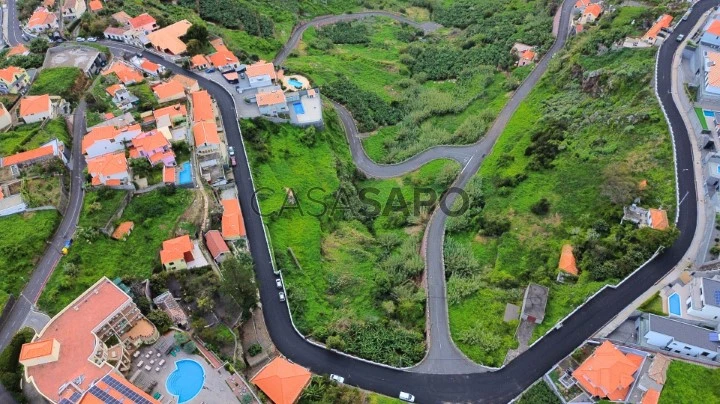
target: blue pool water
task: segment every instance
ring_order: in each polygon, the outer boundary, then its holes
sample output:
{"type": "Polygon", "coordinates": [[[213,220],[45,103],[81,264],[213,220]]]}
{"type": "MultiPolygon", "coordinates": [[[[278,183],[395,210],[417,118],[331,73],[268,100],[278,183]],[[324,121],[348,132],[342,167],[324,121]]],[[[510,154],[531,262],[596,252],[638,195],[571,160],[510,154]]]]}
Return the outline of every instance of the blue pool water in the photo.
{"type": "Polygon", "coordinates": [[[681,316],[680,298],[678,294],[674,293],[668,297],[668,302],[669,310],[670,314],[678,316],[681,316]]]}
{"type": "Polygon", "coordinates": [[[192,182],[191,164],[190,162],[186,162],[181,165],[181,168],[179,174],[179,183],[180,185],[184,185],[191,184],[192,182]]]}
{"type": "Polygon", "coordinates": [[[301,102],[294,102],[293,105],[294,112],[299,115],[302,114],[304,114],[304,108],[301,102]]]}
{"type": "Polygon", "coordinates": [[[288,81],[289,84],[298,89],[302,88],[303,86],[302,82],[294,78],[290,78],[288,81]]]}
{"type": "Polygon", "coordinates": [[[185,359],[175,362],[176,368],[168,377],[166,383],[166,387],[168,392],[178,397],[178,404],[184,403],[192,399],[199,393],[203,386],[205,378],[205,372],[202,366],[194,360],[185,359]]]}
{"type": "Polygon", "coordinates": [[[715,113],[715,111],[705,110],[703,112],[706,117],[714,117],[715,113]]]}

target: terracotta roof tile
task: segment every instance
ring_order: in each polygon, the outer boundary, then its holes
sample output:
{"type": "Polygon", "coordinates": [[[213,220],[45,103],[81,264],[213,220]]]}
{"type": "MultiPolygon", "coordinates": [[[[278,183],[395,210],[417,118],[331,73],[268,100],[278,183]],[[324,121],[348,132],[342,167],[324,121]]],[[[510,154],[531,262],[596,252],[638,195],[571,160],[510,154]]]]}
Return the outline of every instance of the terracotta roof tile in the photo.
{"type": "Polygon", "coordinates": [[[193,124],[193,134],[195,142],[195,146],[199,147],[206,144],[213,144],[218,145],[221,143],[220,140],[215,122],[207,121],[201,121],[193,124]]]}
{"type": "Polygon", "coordinates": [[[179,38],[186,34],[188,30],[192,25],[188,20],[182,20],[170,25],[148,34],[148,38],[152,45],[164,51],[167,50],[173,54],[178,55],[184,53],[186,50],[186,44],[179,38]]]}
{"type": "Polygon", "coordinates": [[[185,105],[179,104],[175,104],[173,105],[167,106],[153,111],[153,116],[156,121],[160,118],[164,116],[169,115],[171,120],[179,119],[179,118],[187,116],[187,110],[185,105]]]}
{"type": "Polygon", "coordinates": [[[714,20],[711,24],[706,31],[707,32],[714,35],[719,36],[720,36],[720,20],[714,20]]]}
{"type": "Polygon", "coordinates": [[[95,11],[93,12],[99,11],[103,9],[103,5],[101,1],[99,0],[91,0],[88,4],[91,11],[95,11]]]}
{"type": "Polygon", "coordinates": [[[652,209],[652,207],[649,211],[651,219],[652,224],[652,228],[658,230],[664,230],[668,228],[669,224],[666,210],[656,209],[652,209]]]}
{"type": "Polygon", "coordinates": [[[275,72],[273,63],[269,62],[262,61],[258,61],[258,62],[251,65],[246,68],[246,73],[247,77],[255,77],[263,75],[269,75],[274,81],[277,77],[275,72]]]}
{"type": "Polygon", "coordinates": [[[173,167],[164,166],[163,169],[163,182],[165,183],[174,184],[176,180],[176,169],[177,168],[173,167]]]}
{"type": "Polygon", "coordinates": [[[202,90],[195,92],[191,93],[193,121],[195,122],[206,121],[215,121],[215,117],[212,106],[212,101],[209,94],[206,90],[202,90]]]}
{"type": "Polygon", "coordinates": [[[266,366],[252,379],[252,383],[258,387],[276,404],[290,404],[295,403],[300,395],[311,379],[311,374],[308,370],[281,357],[276,357],[266,366]]]}
{"type": "Polygon", "coordinates": [[[45,95],[31,96],[27,96],[20,101],[20,117],[26,117],[34,114],[45,113],[49,113],[51,109],[51,103],[49,94],[43,94],[45,95]]]}
{"type": "Polygon", "coordinates": [[[19,358],[20,362],[30,359],[34,359],[39,358],[50,355],[53,350],[54,339],[45,339],[33,342],[27,343],[22,346],[19,358]]]}
{"type": "MultiPolygon", "coordinates": [[[[644,39],[656,38],[659,32],[664,28],[669,28],[672,21],[673,17],[667,14],[663,14],[659,19],[646,33],[643,38],[644,39]]],[[[717,29],[720,31],[720,24],[717,29]]],[[[720,33],[716,34],[720,36],[720,33]]]]}
{"type": "Polygon", "coordinates": [[[193,56],[190,61],[191,63],[191,67],[195,68],[199,66],[204,66],[209,64],[210,63],[206,56],[201,54],[200,54],[193,56]]]}
{"type": "Polygon", "coordinates": [[[228,199],[222,200],[223,209],[223,214],[221,222],[222,232],[223,239],[234,239],[244,237],[246,236],[246,231],[242,214],[238,199],[234,198],[232,199],[228,199]]]}
{"type": "Polygon", "coordinates": [[[120,174],[128,171],[128,166],[124,151],[115,153],[107,154],[93,158],[87,159],[88,172],[94,177],[115,175],[116,174],[120,174]]]}
{"type": "Polygon", "coordinates": [[[256,96],[257,106],[264,106],[280,104],[286,103],[286,98],[282,90],[274,90],[267,92],[258,92],[256,96]]]}
{"type": "Polygon", "coordinates": [[[142,27],[149,24],[153,24],[157,22],[156,21],[155,18],[150,15],[146,13],[144,13],[129,19],[128,23],[134,28],[137,28],[142,27]]]}
{"type": "Polygon", "coordinates": [[[27,26],[30,28],[38,27],[46,25],[53,25],[56,21],[56,17],[54,13],[50,12],[44,7],[38,7],[33,13],[28,21],[27,26]]]}
{"type": "Polygon", "coordinates": [[[162,245],[162,249],[160,253],[162,264],[170,263],[181,259],[185,259],[187,253],[191,254],[194,247],[188,235],[184,235],[176,238],[164,241],[162,245]]]}
{"type": "Polygon", "coordinates": [[[164,99],[183,96],[185,89],[181,84],[176,81],[169,81],[164,83],[157,85],[153,87],[153,91],[158,98],[159,99],[164,99]]]}
{"type": "Polygon", "coordinates": [[[559,269],[570,274],[574,275],[578,275],[578,269],[576,265],[576,260],[573,254],[573,247],[569,244],[563,245],[559,262],[559,269]]]}
{"type": "Polygon", "coordinates": [[[17,77],[18,77],[26,73],[26,70],[22,68],[14,66],[9,66],[3,69],[0,69],[0,80],[10,84],[16,81],[17,77]]]}
{"type": "Polygon", "coordinates": [[[218,230],[209,230],[205,235],[205,239],[207,247],[211,254],[214,260],[218,257],[223,253],[229,253],[230,251],[221,234],[218,230]]]}
{"type": "Polygon", "coordinates": [[[119,79],[122,83],[127,84],[138,83],[143,81],[144,79],[143,75],[138,71],[123,62],[115,61],[101,74],[105,76],[114,73],[119,79]]]}
{"type": "Polygon", "coordinates": [[[82,152],[86,153],[88,148],[96,142],[100,140],[104,140],[113,139],[119,135],[120,131],[115,127],[111,125],[106,126],[95,127],[83,137],[82,142],[82,152]]]}
{"type": "Polygon", "coordinates": [[[19,45],[12,47],[6,55],[6,57],[9,57],[17,55],[23,55],[29,53],[29,49],[23,44],[19,44],[19,45]]]}
{"type": "Polygon", "coordinates": [[[573,376],[591,395],[603,398],[606,397],[613,401],[621,401],[625,399],[635,379],[634,375],[639,368],[643,358],[630,354],[625,354],[619,350],[610,341],[605,341],[600,347],[573,372],[573,376]]]}
{"type": "Polygon", "coordinates": [[[603,10],[602,6],[598,3],[593,3],[589,5],[588,5],[583,12],[584,15],[591,15],[595,18],[599,17],[603,10]]]}
{"type": "Polygon", "coordinates": [[[208,60],[214,65],[212,66],[219,67],[224,66],[230,64],[238,64],[239,62],[238,58],[230,51],[226,49],[221,49],[214,53],[208,56],[208,60]]]}
{"type": "Polygon", "coordinates": [[[134,222],[130,221],[126,221],[119,224],[115,229],[111,236],[113,239],[120,240],[124,238],[133,230],[134,226],[134,222]]]}
{"type": "Polygon", "coordinates": [[[55,153],[54,147],[51,145],[47,145],[39,148],[34,149],[3,158],[2,161],[2,166],[5,167],[12,165],[19,164],[30,161],[40,158],[48,156],[53,156],[55,153]]]}

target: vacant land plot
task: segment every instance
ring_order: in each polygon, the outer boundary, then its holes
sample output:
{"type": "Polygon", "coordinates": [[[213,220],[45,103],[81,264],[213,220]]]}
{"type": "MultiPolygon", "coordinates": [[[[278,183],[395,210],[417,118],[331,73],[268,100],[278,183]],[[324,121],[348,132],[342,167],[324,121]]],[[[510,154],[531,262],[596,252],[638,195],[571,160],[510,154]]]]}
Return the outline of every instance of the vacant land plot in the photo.
{"type": "Polygon", "coordinates": [[[48,122],[41,129],[41,123],[30,124],[18,126],[14,130],[0,134],[0,155],[5,156],[36,148],[56,138],[64,142],[66,147],[71,148],[72,144],[67,126],[64,118],[58,117],[48,122]]]}
{"type": "Polygon", "coordinates": [[[118,210],[123,200],[126,196],[128,192],[114,190],[107,188],[100,188],[100,189],[86,192],[83,201],[83,212],[78,222],[78,226],[84,228],[101,228],[107,224],[110,219],[118,210]]]}
{"type": "Polygon", "coordinates": [[[690,403],[715,403],[720,402],[720,370],[716,369],[711,369],[698,365],[692,364],[678,360],[673,360],[670,365],[667,372],[667,381],[662,390],[659,403],[666,404],[685,402],[690,403]]]}
{"type": "Polygon", "coordinates": [[[419,254],[419,240],[428,217],[426,211],[402,213],[385,211],[386,205],[400,206],[401,199],[412,204],[414,187],[430,187],[440,194],[459,169],[454,162],[436,161],[402,178],[390,180],[366,180],[356,173],[337,117],[332,112],[325,117],[327,127],[324,131],[304,130],[287,125],[278,126],[260,121],[242,121],[244,135],[251,146],[249,152],[258,189],[264,189],[259,196],[278,266],[283,269],[293,316],[302,333],[333,347],[370,359],[398,366],[407,366],[418,362],[424,354],[424,314],[425,294],[417,285],[425,265],[419,254]],[[286,202],[291,189],[295,205],[286,202]],[[376,203],[363,200],[363,194],[376,203]]]}
{"type": "MultiPolygon", "coordinates": [[[[61,260],[58,268],[51,277],[38,305],[52,315],[59,311],[80,293],[95,282],[102,276],[115,277],[120,276],[126,279],[143,279],[150,276],[154,269],[160,269],[159,254],[162,242],[174,235],[178,220],[193,200],[193,193],[180,189],[173,192],[165,189],[134,197],[119,221],[133,221],[135,225],[133,232],[126,241],[113,240],[92,228],[80,229],[69,255],[61,260]]],[[[90,223],[96,219],[87,218],[90,205],[85,205],[79,222],[90,223]]]]}
{"type": "Polygon", "coordinates": [[[506,324],[501,320],[505,303],[521,304],[523,292],[529,282],[541,283],[551,288],[544,322],[535,329],[534,338],[539,337],[604,284],[617,282],[646,260],[661,245],[670,245],[676,234],[675,230],[659,231],[620,223],[623,206],[640,196],[643,206],[666,208],[670,218],[674,217],[675,200],[672,147],[667,127],[650,85],[656,49],[639,49],[616,51],[597,56],[597,44],[624,35],[624,28],[607,23],[577,38],[570,46],[570,50],[553,62],[545,76],[515,114],[473,181],[480,190],[479,203],[483,208],[471,211],[467,216],[449,222],[445,256],[466,256],[474,269],[463,276],[452,275],[448,283],[450,321],[454,339],[460,348],[473,359],[488,365],[501,365],[507,350],[515,345],[513,336],[516,323],[506,324]],[[555,281],[561,248],[566,243],[573,245],[580,277],[562,284],[555,281]]]}
{"type": "Polygon", "coordinates": [[[37,260],[42,254],[47,246],[46,242],[52,235],[60,221],[60,215],[55,211],[42,211],[25,214],[17,214],[0,218],[0,227],[2,231],[2,237],[0,237],[0,311],[5,304],[10,293],[17,297],[27,281],[37,260]]]}
{"type": "Polygon", "coordinates": [[[41,70],[39,75],[33,83],[28,94],[35,95],[47,94],[60,96],[66,100],[73,102],[77,101],[88,80],[80,69],[72,67],[59,67],[55,68],[50,68],[41,70]]]}

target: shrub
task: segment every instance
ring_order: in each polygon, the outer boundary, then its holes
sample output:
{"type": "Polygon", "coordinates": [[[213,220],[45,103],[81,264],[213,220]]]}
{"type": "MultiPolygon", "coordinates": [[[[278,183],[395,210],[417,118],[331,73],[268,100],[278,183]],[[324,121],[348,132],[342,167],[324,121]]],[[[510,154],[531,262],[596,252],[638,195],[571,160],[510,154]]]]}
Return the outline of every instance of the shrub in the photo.
{"type": "Polygon", "coordinates": [[[548,213],[550,208],[550,202],[545,198],[543,198],[531,206],[531,212],[539,216],[540,216],[544,215],[548,213]]]}
{"type": "Polygon", "coordinates": [[[248,353],[251,357],[259,354],[262,352],[262,348],[258,343],[254,343],[248,347],[248,353]]]}

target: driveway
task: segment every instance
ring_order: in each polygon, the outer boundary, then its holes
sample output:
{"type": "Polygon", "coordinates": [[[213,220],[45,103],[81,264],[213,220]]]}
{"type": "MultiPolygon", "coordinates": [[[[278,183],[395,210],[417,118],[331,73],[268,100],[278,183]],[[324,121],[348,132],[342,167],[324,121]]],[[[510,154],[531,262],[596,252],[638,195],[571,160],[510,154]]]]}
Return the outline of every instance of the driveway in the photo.
{"type": "Polygon", "coordinates": [[[218,70],[212,73],[198,72],[199,75],[213,81],[228,91],[232,96],[234,100],[238,118],[253,118],[261,115],[259,109],[255,103],[249,103],[245,102],[245,99],[253,98],[257,92],[257,89],[251,88],[247,79],[239,79],[239,83],[229,83],[218,70]],[[242,88],[242,93],[237,92],[237,87],[242,88]]]}

